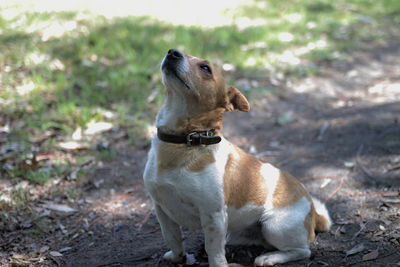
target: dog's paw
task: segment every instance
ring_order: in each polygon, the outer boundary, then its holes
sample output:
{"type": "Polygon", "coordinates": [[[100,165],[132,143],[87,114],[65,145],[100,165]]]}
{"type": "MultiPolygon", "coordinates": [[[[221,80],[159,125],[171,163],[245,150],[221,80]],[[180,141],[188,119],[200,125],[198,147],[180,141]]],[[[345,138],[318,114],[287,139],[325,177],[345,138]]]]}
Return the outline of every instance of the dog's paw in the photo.
{"type": "Polygon", "coordinates": [[[261,255],[257,257],[256,258],[254,262],[254,266],[272,266],[277,263],[276,262],[273,258],[273,257],[266,255],[261,255]]]}
{"type": "Polygon", "coordinates": [[[182,254],[176,255],[171,251],[169,251],[164,254],[163,259],[169,262],[174,263],[181,263],[185,262],[185,254],[182,254]]]}

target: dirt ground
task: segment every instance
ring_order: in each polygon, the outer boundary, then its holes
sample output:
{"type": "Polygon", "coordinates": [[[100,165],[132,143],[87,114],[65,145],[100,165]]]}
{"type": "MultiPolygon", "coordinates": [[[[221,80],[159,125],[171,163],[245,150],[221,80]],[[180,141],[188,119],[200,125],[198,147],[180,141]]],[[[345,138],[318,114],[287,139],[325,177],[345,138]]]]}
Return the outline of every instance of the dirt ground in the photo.
{"type": "MultiPolygon", "coordinates": [[[[349,60],[321,66],[319,76],[294,80],[280,80],[277,93],[261,99],[257,105],[253,105],[251,113],[235,113],[226,114],[223,133],[227,139],[262,159],[282,167],[297,177],[313,195],[325,201],[334,223],[330,231],[318,235],[312,246],[311,259],[285,264],[281,266],[400,266],[400,43],[396,43],[359,52],[355,52],[349,60]]],[[[44,238],[42,245],[47,244],[51,249],[61,252],[64,256],[48,255],[48,260],[39,265],[68,266],[172,266],[162,260],[162,256],[168,249],[162,238],[159,225],[152,210],[152,205],[143,185],[142,176],[148,147],[136,150],[122,142],[115,145],[118,152],[114,160],[98,165],[80,187],[85,193],[82,201],[75,206],[77,212],[55,214],[53,220],[69,230],[67,239],[60,230],[44,238]]],[[[204,250],[202,232],[184,229],[186,250],[190,254],[187,265],[198,266],[207,266],[207,257],[204,250]]],[[[229,263],[237,263],[244,266],[252,266],[254,258],[264,250],[259,247],[237,247],[227,246],[226,253],[229,263]]],[[[255,81],[261,85],[271,83],[269,76],[255,81]]]]}

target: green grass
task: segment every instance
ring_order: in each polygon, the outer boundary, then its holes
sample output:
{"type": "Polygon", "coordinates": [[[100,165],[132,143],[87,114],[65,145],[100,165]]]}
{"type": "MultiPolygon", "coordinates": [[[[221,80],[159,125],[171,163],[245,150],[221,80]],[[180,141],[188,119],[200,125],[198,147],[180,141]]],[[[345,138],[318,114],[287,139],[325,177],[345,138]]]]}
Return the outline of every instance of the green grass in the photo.
{"type": "MultiPolygon", "coordinates": [[[[395,34],[400,24],[400,2],[396,0],[339,0],[334,2],[326,0],[293,0],[287,1],[272,0],[268,1],[248,1],[235,12],[233,25],[224,26],[207,29],[196,26],[176,26],[145,17],[128,17],[109,19],[99,16],[92,16],[88,19],[81,19],[76,12],[24,13],[13,19],[0,18],[0,125],[10,123],[12,136],[24,142],[51,128],[67,139],[78,126],[84,128],[91,121],[109,121],[126,129],[133,139],[131,143],[136,144],[135,136],[141,136],[146,125],[151,124],[163,98],[159,63],[168,49],[173,47],[194,55],[210,59],[215,62],[230,63],[236,70],[228,75],[228,81],[233,84],[240,78],[256,76],[262,82],[257,90],[268,90],[272,93],[276,90],[263,82],[273,72],[280,72],[290,76],[304,76],[317,74],[319,64],[340,59],[353,49],[358,49],[365,44],[383,44],[395,34]],[[57,37],[46,36],[49,25],[72,25],[73,29],[57,37]],[[285,53],[295,56],[294,62],[281,60],[285,53]],[[105,115],[105,111],[112,111],[116,116],[110,118],[105,115]],[[150,102],[147,97],[158,91],[150,102]]],[[[42,185],[52,176],[48,173],[39,171],[29,171],[22,174],[23,178],[42,185]]],[[[56,150],[54,140],[43,143],[40,149],[50,152],[56,150]]],[[[104,152],[99,158],[114,158],[113,153],[104,152]]]]}

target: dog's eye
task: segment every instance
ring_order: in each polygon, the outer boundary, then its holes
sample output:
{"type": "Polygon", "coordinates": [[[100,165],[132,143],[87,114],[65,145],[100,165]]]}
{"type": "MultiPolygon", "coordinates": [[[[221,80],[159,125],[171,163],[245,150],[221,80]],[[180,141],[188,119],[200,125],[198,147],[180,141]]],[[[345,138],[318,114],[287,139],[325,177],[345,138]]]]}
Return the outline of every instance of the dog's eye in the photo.
{"type": "Polygon", "coordinates": [[[208,65],[203,64],[201,65],[200,66],[201,69],[209,74],[212,74],[211,69],[208,65]]]}

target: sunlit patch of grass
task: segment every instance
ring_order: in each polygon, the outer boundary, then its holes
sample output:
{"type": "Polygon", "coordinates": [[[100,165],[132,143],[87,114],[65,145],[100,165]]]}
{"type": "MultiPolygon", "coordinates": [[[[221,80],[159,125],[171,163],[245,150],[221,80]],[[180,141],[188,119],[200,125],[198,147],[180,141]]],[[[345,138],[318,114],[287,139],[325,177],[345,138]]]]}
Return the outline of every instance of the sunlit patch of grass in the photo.
{"type": "Polygon", "coordinates": [[[25,208],[30,200],[29,192],[19,183],[17,186],[15,191],[11,193],[11,198],[13,202],[15,207],[18,209],[22,208],[21,209],[25,208]]]}
{"type": "Polygon", "coordinates": [[[29,181],[36,184],[43,185],[47,183],[51,177],[51,172],[48,170],[38,169],[40,170],[25,170],[21,168],[16,168],[8,172],[13,178],[21,178],[29,181]]]}
{"type": "Polygon", "coordinates": [[[27,172],[25,178],[30,181],[37,184],[44,185],[51,177],[51,175],[49,171],[47,170],[37,170],[35,171],[31,170],[27,172]]]}

